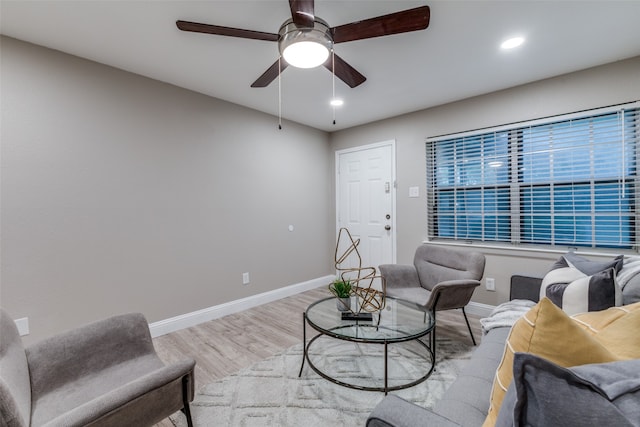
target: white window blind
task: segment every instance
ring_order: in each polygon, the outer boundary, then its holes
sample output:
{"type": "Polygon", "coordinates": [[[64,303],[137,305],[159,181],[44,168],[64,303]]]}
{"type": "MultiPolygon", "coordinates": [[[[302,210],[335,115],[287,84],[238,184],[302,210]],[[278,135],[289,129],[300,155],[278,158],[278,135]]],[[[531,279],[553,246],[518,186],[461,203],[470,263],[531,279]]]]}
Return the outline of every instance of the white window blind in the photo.
{"type": "Polygon", "coordinates": [[[623,248],[635,248],[640,225],[637,220],[638,198],[637,148],[640,141],[640,102],[630,104],[461,134],[429,139],[426,144],[427,160],[428,233],[430,239],[472,240],[560,246],[577,246],[623,248]]]}

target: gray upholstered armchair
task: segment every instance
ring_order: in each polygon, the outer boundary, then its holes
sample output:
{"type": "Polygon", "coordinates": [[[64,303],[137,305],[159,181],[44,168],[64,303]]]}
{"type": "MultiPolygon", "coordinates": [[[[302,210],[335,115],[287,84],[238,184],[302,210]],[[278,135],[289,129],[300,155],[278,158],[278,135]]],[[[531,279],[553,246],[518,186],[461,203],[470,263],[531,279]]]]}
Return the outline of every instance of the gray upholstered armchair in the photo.
{"type": "Polygon", "coordinates": [[[24,348],[14,322],[4,310],[0,309],[0,425],[12,427],[45,426],[150,426],[179,410],[183,410],[191,427],[189,403],[193,398],[193,373],[195,362],[191,359],[166,366],[156,355],[145,318],[140,313],[117,316],[69,331],[24,348]]]}
{"type": "MultiPolygon", "coordinates": [[[[480,280],[483,276],[485,264],[485,256],[478,252],[474,252],[458,250],[439,245],[424,244],[417,248],[414,258],[414,265],[398,265],[392,264],[380,265],[379,269],[386,282],[386,295],[414,302],[424,306],[426,310],[431,311],[434,318],[437,311],[461,308],[474,345],[476,343],[464,309],[469,302],[476,287],[480,285],[480,280]]],[[[435,353],[435,328],[431,335],[433,348],[435,353]]]]}

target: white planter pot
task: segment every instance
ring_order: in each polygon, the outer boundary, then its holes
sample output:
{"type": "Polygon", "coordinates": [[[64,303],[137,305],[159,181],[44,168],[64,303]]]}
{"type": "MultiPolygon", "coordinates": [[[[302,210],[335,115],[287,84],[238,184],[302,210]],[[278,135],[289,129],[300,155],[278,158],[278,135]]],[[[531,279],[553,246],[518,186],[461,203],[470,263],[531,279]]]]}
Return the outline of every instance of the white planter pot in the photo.
{"type": "Polygon", "coordinates": [[[338,310],[341,311],[350,311],[351,300],[350,296],[346,298],[336,298],[336,305],[338,310]]]}

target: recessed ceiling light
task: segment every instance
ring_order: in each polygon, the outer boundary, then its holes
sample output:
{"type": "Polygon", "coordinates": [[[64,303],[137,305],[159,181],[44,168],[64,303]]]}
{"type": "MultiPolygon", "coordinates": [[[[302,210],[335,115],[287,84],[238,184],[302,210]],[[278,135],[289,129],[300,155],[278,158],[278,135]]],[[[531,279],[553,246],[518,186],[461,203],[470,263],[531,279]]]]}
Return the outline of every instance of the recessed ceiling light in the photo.
{"type": "Polygon", "coordinates": [[[339,99],[332,99],[330,102],[331,106],[337,107],[338,106],[342,106],[344,104],[343,100],[339,99]]]}
{"type": "Polygon", "coordinates": [[[515,37],[506,40],[501,44],[501,48],[504,49],[512,49],[521,45],[525,42],[523,37],[515,37]]]}

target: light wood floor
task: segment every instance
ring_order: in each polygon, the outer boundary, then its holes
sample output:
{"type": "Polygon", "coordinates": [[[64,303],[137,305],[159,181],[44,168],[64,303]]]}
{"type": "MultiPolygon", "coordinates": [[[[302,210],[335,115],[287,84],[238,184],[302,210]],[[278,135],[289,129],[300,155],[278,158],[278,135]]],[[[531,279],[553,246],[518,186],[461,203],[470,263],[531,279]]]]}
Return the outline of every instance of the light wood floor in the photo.
{"type": "MultiPolygon", "coordinates": [[[[327,289],[319,288],[256,307],[231,315],[153,339],[156,350],[161,358],[168,363],[188,357],[196,359],[195,376],[195,387],[196,391],[205,385],[235,372],[302,342],[303,312],[309,304],[323,297],[331,296],[327,289]]],[[[437,312],[438,336],[444,335],[471,343],[461,310],[437,312]]],[[[468,315],[476,340],[480,341],[481,333],[479,317],[468,315]]],[[[171,427],[172,423],[166,420],[156,427],[171,427]]],[[[307,329],[307,337],[311,337],[314,331],[307,329]]]]}

